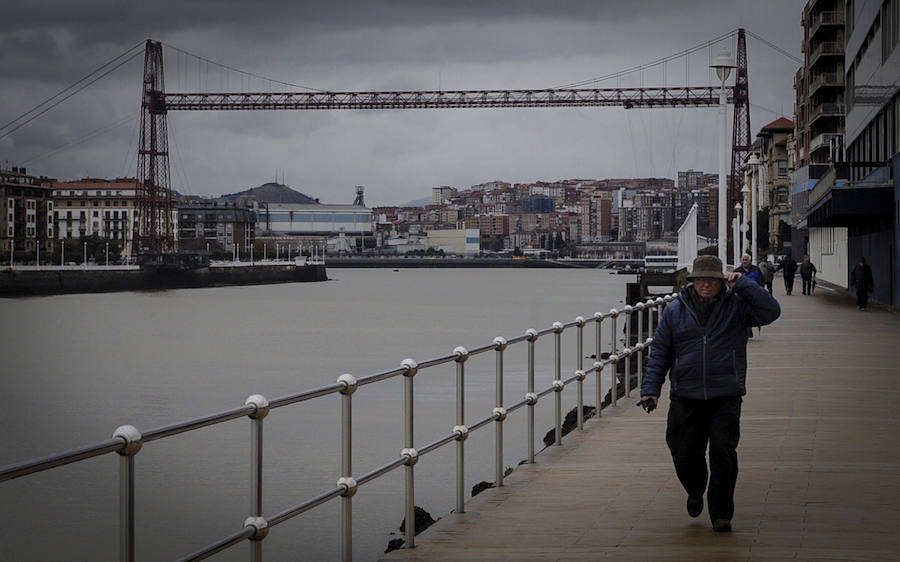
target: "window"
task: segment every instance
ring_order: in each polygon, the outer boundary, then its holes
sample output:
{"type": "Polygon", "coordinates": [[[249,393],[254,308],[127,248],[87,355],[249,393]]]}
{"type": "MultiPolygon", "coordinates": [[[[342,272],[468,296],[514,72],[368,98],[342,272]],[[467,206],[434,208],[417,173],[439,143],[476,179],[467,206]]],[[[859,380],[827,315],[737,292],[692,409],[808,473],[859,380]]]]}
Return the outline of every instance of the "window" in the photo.
{"type": "Polygon", "coordinates": [[[781,177],[786,177],[788,173],[788,164],[787,160],[777,160],[778,176],[781,177]]]}

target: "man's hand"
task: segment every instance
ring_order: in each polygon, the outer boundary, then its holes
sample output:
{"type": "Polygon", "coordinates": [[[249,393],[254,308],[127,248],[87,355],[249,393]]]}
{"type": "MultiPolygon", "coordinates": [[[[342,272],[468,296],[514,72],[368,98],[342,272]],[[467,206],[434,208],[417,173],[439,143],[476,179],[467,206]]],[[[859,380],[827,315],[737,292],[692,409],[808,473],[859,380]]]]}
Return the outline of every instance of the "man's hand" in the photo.
{"type": "Polygon", "coordinates": [[[738,272],[730,272],[725,274],[725,282],[728,289],[733,288],[738,279],[742,278],[742,273],[738,272]]]}
{"type": "Polygon", "coordinates": [[[658,403],[658,398],[654,396],[642,396],[640,401],[636,405],[644,408],[647,413],[651,412],[657,407],[658,403]]]}

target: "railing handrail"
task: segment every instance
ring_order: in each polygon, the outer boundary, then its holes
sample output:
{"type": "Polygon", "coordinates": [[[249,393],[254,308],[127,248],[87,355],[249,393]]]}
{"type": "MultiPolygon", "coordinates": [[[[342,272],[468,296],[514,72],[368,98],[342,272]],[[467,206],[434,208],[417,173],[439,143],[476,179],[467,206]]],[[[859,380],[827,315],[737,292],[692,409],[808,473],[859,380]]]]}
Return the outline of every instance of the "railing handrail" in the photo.
{"type": "Polygon", "coordinates": [[[142,433],[132,426],[122,426],[116,429],[111,439],[0,467],[0,482],[115,452],[120,455],[120,559],[134,561],[134,458],[145,443],[249,416],[253,427],[252,513],[242,529],[189,555],[181,560],[201,560],[247,540],[251,540],[251,560],[262,560],[262,542],[271,528],[337,497],[342,497],[342,546],[344,560],[352,559],[349,512],[351,499],[359,487],[403,466],[407,467],[407,512],[406,541],[408,546],[414,546],[414,524],[412,492],[413,467],[420,457],[452,442],[457,441],[457,512],[464,512],[462,492],[463,444],[469,433],[497,421],[497,485],[502,486],[502,423],[508,414],[525,406],[529,407],[529,462],[534,462],[534,407],[539,399],[551,393],[556,394],[556,444],[561,444],[561,391],[570,384],[578,382],[578,428],[583,429],[582,383],[588,374],[596,374],[597,414],[599,418],[602,404],[600,375],[611,364],[611,405],[617,405],[617,362],[626,361],[625,394],[631,393],[631,356],[637,355],[639,388],[642,375],[643,350],[649,350],[653,340],[653,309],[658,320],[662,308],[677,296],[670,294],[605,313],[597,312],[587,319],[581,316],[567,323],[555,322],[551,327],[540,330],[530,328],[515,338],[496,337],[492,343],[468,350],[462,347],[455,348],[453,353],[418,362],[406,358],[399,367],[366,375],[358,379],[348,374],[341,375],[335,383],[268,400],[260,395],[251,395],[242,406],[155,428],[142,433]],[[271,410],[332,394],[342,394],[342,475],[336,487],[267,518],[262,516],[262,422],[271,410]],[[356,478],[352,476],[349,446],[351,396],[358,387],[392,378],[403,375],[406,380],[406,447],[392,460],[356,478]],[[412,437],[412,382],[415,374],[423,369],[453,362],[457,363],[457,424],[450,433],[416,450],[412,437]],[[491,414],[468,427],[464,426],[464,365],[468,358],[494,350],[497,357],[497,403],[491,414]],[[524,399],[506,408],[502,398],[503,352],[508,346],[524,342],[529,343],[528,392],[524,399]],[[551,334],[555,337],[555,377],[550,387],[536,391],[534,387],[534,343],[540,338],[551,334]],[[572,328],[578,329],[577,368],[573,375],[563,379],[560,367],[560,339],[563,332],[572,328]],[[583,327],[592,322],[596,325],[595,360],[591,368],[583,369],[583,327]],[[601,358],[601,325],[606,318],[611,322],[609,357],[601,358]],[[618,316],[625,316],[626,346],[618,350],[616,323],[618,316]],[[634,312],[639,312],[636,341],[632,344],[631,320],[634,312]],[[644,337],[644,309],[648,309],[648,328],[644,337]]]}

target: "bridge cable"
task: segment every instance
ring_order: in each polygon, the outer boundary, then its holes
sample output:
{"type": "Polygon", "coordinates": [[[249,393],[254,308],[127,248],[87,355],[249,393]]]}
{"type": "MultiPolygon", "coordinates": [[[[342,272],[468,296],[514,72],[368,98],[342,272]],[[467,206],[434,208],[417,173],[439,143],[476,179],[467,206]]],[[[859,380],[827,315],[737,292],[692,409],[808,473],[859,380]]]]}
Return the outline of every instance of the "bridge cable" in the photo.
{"type": "MultiPolygon", "coordinates": [[[[137,44],[69,86],[12,120],[0,127],[1,131],[20,121],[30,114],[38,110],[90,78],[105,68],[126,56],[132,51],[141,46],[143,42],[137,44]]],[[[26,120],[16,125],[0,135],[0,139],[4,138],[45,113],[78,93],[140,55],[142,51],[138,51],[130,55],[126,59],[107,71],[79,87],[64,97],[35,114],[26,120]]]]}
{"type": "Polygon", "coordinates": [[[201,56],[185,51],[174,46],[163,42],[162,44],[171,49],[182,54],[193,57],[212,65],[244,75],[266,81],[295,88],[299,88],[323,93],[328,91],[320,89],[295,84],[262,76],[217,62],[201,56]]]}
{"type": "Polygon", "coordinates": [[[747,35],[748,35],[758,40],[767,46],[798,64],[803,64],[803,60],[793,55],[787,51],[770,42],[758,35],[750,31],[746,31],[747,35]]]}
{"type": "Polygon", "coordinates": [[[600,82],[660,65],[709,47],[714,44],[737,35],[738,31],[734,30],[730,32],[722,35],[698,45],[671,55],[646,63],[613,73],[564,85],[558,87],[557,89],[566,88],[574,88],[584,86],[588,84],[600,82]]]}

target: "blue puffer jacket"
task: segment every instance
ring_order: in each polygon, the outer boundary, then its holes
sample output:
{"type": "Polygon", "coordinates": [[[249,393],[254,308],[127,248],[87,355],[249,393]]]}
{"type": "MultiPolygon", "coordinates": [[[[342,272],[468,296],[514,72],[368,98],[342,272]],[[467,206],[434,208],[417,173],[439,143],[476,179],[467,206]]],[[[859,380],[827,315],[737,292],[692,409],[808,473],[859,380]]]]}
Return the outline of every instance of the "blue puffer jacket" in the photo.
{"type": "Polygon", "coordinates": [[[747,327],[768,325],[780,316],[780,306],[772,296],[755,282],[742,276],[730,290],[726,291],[721,304],[708,320],[705,327],[701,326],[684,288],[681,295],[667,306],[653,337],[652,351],[644,376],[641,391],[642,396],[659,396],[667,373],[671,383],[670,398],[707,399],[746,395],[747,347],[747,327]]]}

